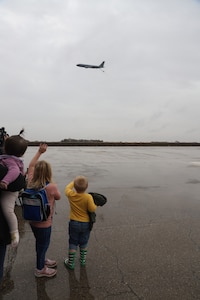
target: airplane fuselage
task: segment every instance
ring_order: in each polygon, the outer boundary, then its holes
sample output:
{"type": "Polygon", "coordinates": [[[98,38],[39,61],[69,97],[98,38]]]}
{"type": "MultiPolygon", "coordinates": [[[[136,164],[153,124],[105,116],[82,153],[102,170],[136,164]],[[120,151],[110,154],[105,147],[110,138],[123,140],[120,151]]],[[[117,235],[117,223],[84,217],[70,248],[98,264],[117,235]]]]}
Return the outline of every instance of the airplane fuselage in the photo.
{"type": "Polygon", "coordinates": [[[104,67],[104,62],[105,64],[104,60],[100,65],[95,65],[81,64],[80,64],[75,65],[79,67],[88,68],[99,69],[104,67]]]}
{"type": "Polygon", "coordinates": [[[99,66],[93,65],[81,64],[77,64],[78,67],[91,68],[101,68],[99,66]]]}

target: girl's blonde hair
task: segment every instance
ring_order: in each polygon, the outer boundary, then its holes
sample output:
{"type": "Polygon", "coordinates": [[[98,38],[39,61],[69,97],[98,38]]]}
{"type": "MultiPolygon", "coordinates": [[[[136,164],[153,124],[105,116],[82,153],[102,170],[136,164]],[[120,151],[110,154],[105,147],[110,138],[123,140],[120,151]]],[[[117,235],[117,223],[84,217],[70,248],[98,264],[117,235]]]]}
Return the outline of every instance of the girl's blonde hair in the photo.
{"type": "Polygon", "coordinates": [[[35,164],[35,166],[33,176],[33,177],[29,185],[29,187],[36,189],[39,189],[45,187],[47,184],[48,183],[52,182],[52,172],[51,165],[47,162],[43,160],[39,161],[35,164]]]}

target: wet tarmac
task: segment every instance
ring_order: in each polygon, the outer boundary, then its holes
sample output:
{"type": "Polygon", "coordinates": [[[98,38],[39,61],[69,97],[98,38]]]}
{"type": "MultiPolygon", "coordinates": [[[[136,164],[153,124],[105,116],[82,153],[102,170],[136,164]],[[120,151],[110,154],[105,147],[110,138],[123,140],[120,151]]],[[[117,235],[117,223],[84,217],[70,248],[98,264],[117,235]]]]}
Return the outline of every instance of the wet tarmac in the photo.
{"type": "MultiPolygon", "coordinates": [[[[8,247],[5,265],[5,276],[0,296],[1,300],[15,299],[34,300],[80,299],[135,300],[187,300],[200,299],[200,167],[197,162],[200,161],[199,147],[191,149],[186,148],[174,149],[109,149],[72,149],[68,150],[50,149],[44,158],[52,163],[55,179],[62,193],[62,199],[57,203],[50,246],[48,252],[48,257],[58,260],[58,271],[56,277],[50,279],[34,277],[35,257],[34,239],[28,224],[21,219],[21,207],[16,207],[16,212],[18,216],[21,240],[17,252],[8,247]],[[67,270],[64,266],[63,261],[67,253],[67,232],[69,208],[63,192],[66,183],[76,175],[81,173],[89,177],[90,184],[89,189],[107,195],[108,201],[106,205],[97,209],[97,220],[91,233],[86,267],[80,267],[77,255],[75,271],[67,270]],[[59,156],[55,158],[55,153],[60,152],[59,156]]],[[[30,149],[30,157],[35,149],[30,149]]]]}

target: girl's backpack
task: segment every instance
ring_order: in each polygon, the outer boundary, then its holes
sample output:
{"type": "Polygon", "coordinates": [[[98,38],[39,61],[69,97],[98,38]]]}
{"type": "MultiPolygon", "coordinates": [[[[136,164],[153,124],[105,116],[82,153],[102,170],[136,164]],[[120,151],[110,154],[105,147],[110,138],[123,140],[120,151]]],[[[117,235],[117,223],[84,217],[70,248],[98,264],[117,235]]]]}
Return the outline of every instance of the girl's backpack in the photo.
{"type": "Polygon", "coordinates": [[[24,219],[30,221],[39,222],[46,221],[48,218],[50,214],[50,205],[48,202],[48,200],[45,188],[39,190],[31,189],[27,189],[22,192],[20,196],[20,200],[22,208],[22,214],[24,219]]]}

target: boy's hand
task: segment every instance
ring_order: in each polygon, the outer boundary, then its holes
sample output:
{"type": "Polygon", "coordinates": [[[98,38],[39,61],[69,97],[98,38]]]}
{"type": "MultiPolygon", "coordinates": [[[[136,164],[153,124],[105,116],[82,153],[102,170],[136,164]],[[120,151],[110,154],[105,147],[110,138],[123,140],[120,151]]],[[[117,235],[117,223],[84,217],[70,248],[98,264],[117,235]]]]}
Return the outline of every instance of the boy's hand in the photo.
{"type": "Polygon", "coordinates": [[[7,190],[7,184],[1,181],[0,184],[0,188],[6,190],[7,190]]]}
{"type": "Polygon", "coordinates": [[[45,152],[46,152],[48,145],[45,143],[41,143],[39,147],[39,150],[38,150],[41,154],[45,152]]]}

